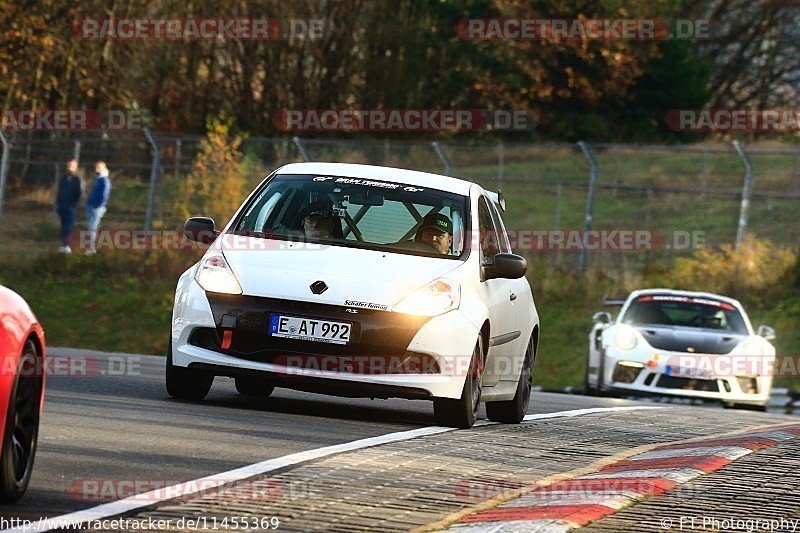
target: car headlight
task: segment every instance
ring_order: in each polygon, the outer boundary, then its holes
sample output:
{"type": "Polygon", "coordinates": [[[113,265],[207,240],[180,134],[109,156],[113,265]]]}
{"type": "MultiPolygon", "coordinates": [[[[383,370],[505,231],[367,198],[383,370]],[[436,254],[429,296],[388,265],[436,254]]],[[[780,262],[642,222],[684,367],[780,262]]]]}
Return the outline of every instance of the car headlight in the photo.
{"type": "Polygon", "coordinates": [[[461,293],[460,285],[445,279],[439,279],[409,294],[394,306],[391,311],[422,316],[434,316],[442,314],[450,310],[459,308],[461,293]]]}
{"type": "Polygon", "coordinates": [[[741,343],[739,347],[739,352],[744,355],[760,356],[763,355],[763,346],[762,342],[757,339],[750,338],[741,343]]]}
{"type": "Polygon", "coordinates": [[[195,278],[198,283],[205,290],[209,292],[228,294],[242,294],[241,286],[224,258],[221,254],[216,253],[205,256],[201,261],[195,273],[195,278]]]}
{"type": "Polygon", "coordinates": [[[638,341],[635,329],[626,325],[620,325],[614,335],[614,343],[616,347],[622,350],[631,350],[637,345],[638,341]]]}

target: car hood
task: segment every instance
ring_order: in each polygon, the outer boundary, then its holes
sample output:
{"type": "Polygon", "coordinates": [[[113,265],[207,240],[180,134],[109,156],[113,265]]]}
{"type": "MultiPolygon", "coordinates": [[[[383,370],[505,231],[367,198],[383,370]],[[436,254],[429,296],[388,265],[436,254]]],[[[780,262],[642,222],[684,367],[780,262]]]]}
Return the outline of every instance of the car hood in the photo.
{"type": "Polygon", "coordinates": [[[237,236],[236,247],[223,242],[220,247],[246,295],[358,307],[389,308],[416,289],[450,272],[464,263],[457,260],[434,258],[337,246],[313,245],[237,236]],[[320,294],[314,294],[309,285],[322,280],[328,288],[320,294]]]}
{"type": "Polygon", "coordinates": [[[724,331],[715,331],[689,327],[640,325],[635,327],[653,348],[670,351],[704,354],[728,354],[747,336],[724,331]]]}

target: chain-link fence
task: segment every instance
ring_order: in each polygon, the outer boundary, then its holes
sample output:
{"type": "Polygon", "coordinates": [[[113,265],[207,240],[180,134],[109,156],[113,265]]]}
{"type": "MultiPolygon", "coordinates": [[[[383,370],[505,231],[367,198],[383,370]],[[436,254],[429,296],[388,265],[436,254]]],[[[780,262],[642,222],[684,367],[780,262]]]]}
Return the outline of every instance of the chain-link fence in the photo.
{"type": "MultiPolygon", "coordinates": [[[[508,205],[504,220],[524,252],[547,254],[552,264],[580,268],[588,265],[639,268],[648,260],[691,252],[695,246],[733,244],[746,233],[794,247],[800,242],[800,149],[794,145],[725,143],[682,146],[595,144],[547,144],[483,142],[442,142],[391,140],[337,140],[253,137],[244,139],[241,150],[267,170],[294,161],[335,161],[384,165],[452,175],[474,181],[491,190],[503,190],[508,205]],[[614,231],[650,231],[651,246],[629,248],[614,231]],[[598,246],[586,246],[588,229],[604,233],[598,246]]],[[[81,173],[89,181],[95,160],[105,160],[111,170],[113,188],[103,225],[108,228],[141,229],[179,224],[169,201],[180,178],[190,172],[203,137],[162,132],[103,132],[30,132],[3,133],[4,156],[0,179],[0,252],[54,250],[58,245],[58,226],[53,210],[56,185],[68,159],[75,157],[81,161],[81,173]]],[[[79,212],[79,228],[86,223],[79,212]]]]}

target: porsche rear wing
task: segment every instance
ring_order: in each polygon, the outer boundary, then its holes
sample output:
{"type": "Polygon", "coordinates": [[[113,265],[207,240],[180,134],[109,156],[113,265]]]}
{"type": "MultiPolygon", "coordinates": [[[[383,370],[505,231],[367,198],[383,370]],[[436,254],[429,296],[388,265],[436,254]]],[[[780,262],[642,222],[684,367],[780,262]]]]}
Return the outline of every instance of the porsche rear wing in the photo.
{"type": "Polygon", "coordinates": [[[620,307],[624,305],[626,298],[616,296],[612,297],[604,296],[602,303],[602,306],[611,307],[620,307]]]}

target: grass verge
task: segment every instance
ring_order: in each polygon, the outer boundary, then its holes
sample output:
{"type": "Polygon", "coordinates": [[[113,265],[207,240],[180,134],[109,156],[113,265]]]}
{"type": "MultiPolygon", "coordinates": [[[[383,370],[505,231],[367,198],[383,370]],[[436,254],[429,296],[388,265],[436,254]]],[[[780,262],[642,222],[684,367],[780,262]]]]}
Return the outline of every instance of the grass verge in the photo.
{"type": "MultiPolygon", "coordinates": [[[[24,296],[44,326],[49,345],[146,354],[163,354],[169,332],[175,285],[180,273],[197,259],[197,252],[155,253],[145,262],[138,253],[101,253],[95,256],[52,254],[23,265],[0,263],[0,282],[24,296]]],[[[529,274],[542,326],[541,341],[534,382],[545,387],[582,386],[592,313],[600,310],[603,295],[646,286],[664,286],[663,272],[642,276],[615,277],[596,270],[581,276],[573,271],[549,267],[545,261],[532,259],[529,274]]],[[[779,354],[800,357],[800,291],[796,279],[782,280],[783,287],[764,296],[746,295],[742,299],[755,326],[764,323],[773,326],[779,335],[776,344],[779,354]]],[[[800,378],[779,377],[775,385],[800,388],[800,378]]]]}

